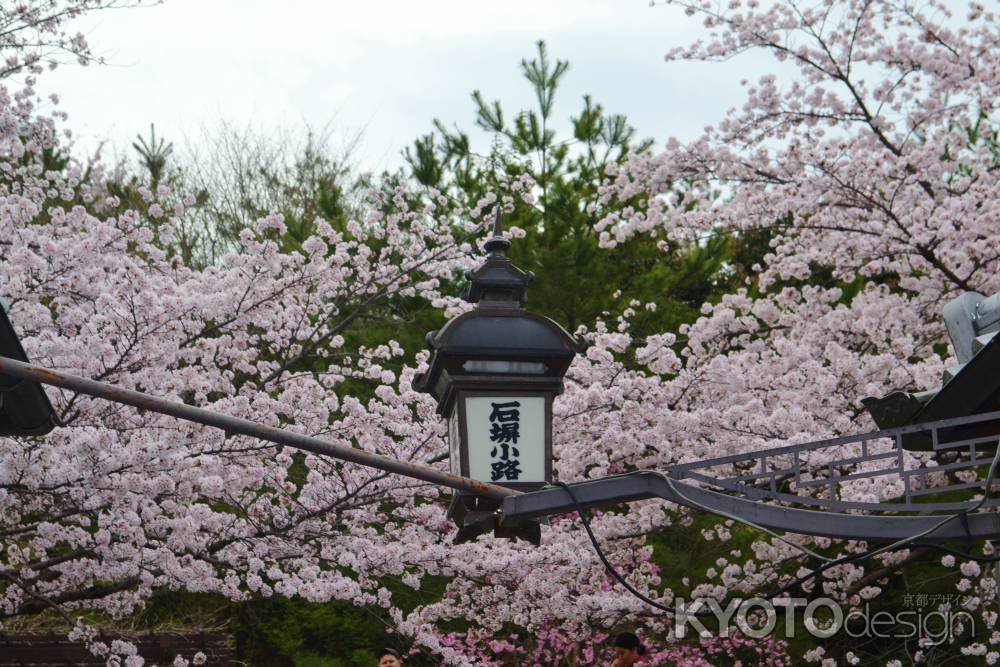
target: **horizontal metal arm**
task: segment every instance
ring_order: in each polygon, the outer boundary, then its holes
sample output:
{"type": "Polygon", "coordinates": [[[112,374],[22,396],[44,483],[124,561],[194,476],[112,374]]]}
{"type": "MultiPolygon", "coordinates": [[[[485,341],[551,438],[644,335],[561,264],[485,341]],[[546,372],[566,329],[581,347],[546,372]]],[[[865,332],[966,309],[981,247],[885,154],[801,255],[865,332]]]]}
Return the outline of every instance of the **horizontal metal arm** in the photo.
{"type": "MultiPolygon", "coordinates": [[[[644,499],[658,498],[697,509],[735,515],[757,525],[778,531],[875,542],[892,542],[927,531],[942,521],[946,516],[881,516],[844,514],[785,507],[727,495],[672,480],[673,489],[662,473],[648,471],[577,483],[570,485],[581,507],[591,508],[644,499]]],[[[505,498],[502,505],[502,523],[576,511],[576,507],[569,493],[562,487],[551,487],[505,498]]],[[[927,535],[921,537],[921,541],[982,540],[1000,539],[1000,513],[975,513],[968,515],[968,533],[960,520],[950,521],[927,535]]]]}
{"type": "Polygon", "coordinates": [[[39,366],[0,356],[0,374],[63,388],[76,392],[197,423],[215,427],[231,432],[366,466],[479,495],[499,499],[518,494],[515,490],[471,479],[439,470],[383,456],[347,446],[327,442],[318,438],[293,433],[240,418],[221,414],[201,408],[65,373],[59,372],[39,366]]]}

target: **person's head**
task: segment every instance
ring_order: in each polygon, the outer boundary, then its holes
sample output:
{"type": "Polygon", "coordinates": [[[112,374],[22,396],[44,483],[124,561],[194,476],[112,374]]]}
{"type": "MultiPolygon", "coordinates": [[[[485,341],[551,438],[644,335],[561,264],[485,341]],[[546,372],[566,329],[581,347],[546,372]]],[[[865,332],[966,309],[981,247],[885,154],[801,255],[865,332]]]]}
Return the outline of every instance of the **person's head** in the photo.
{"type": "Polygon", "coordinates": [[[630,632],[622,632],[615,639],[613,646],[617,659],[623,664],[630,665],[640,660],[641,656],[645,654],[646,650],[636,635],[630,632]]]}
{"type": "Polygon", "coordinates": [[[403,664],[400,652],[391,648],[383,648],[379,651],[377,667],[399,667],[403,664]]]}

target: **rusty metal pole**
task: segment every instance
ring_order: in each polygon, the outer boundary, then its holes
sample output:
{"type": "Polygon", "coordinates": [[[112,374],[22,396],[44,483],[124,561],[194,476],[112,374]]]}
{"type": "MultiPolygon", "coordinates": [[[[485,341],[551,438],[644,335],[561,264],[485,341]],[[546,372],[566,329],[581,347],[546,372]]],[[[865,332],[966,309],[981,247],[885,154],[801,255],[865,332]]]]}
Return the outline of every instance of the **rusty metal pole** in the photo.
{"type": "Polygon", "coordinates": [[[479,495],[499,499],[519,494],[515,490],[353,448],[327,442],[318,438],[293,433],[244,419],[213,412],[205,409],[61,372],[0,356],[0,374],[59,387],[98,398],[120,403],[263,440],[401,475],[479,495]]]}

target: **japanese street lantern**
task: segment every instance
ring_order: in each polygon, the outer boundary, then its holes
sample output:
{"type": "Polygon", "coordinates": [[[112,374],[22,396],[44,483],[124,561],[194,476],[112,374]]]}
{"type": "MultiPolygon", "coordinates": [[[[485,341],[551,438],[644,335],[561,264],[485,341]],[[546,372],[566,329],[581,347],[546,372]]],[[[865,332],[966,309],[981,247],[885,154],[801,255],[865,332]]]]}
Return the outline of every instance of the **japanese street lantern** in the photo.
{"type": "MultiPolygon", "coordinates": [[[[524,311],[525,292],[534,276],[514,266],[506,255],[511,243],[502,236],[499,208],[492,237],[486,243],[487,259],[478,269],[465,275],[470,281],[462,298],[477,305],[426,337],[432,355],[428,370],[414,378],[413,389],[430,394],[438,401],[438,412],[448,420],[448,437],[452,472],[481,481],[524,490],[537,489],[551,482],[552,446],[552,400],[563,391],[563,377],[574,357],[584,347],[552,319],[524,311]]],[[[485,530],[499,502],[489,499],[459,493],[452,504],[451,515],[461,527],[457,541],[469,540],[485,530]]],[[[534,535],[518,534],[535,542],[534,535]]]]}

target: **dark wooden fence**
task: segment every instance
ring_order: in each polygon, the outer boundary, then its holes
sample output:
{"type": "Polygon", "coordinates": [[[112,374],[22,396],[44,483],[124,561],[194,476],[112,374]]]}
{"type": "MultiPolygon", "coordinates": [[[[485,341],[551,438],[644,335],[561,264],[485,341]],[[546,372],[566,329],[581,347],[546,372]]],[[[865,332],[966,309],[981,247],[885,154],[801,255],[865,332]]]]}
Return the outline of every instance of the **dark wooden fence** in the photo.
{"type": "MultiPolygon", "coordinates": [[[[68,640],[65,636],[54,634],[30,634],[10,635],[0,634],[0,667],[104,667],[107,659],[91,654],[82,643],[68,640]]],[[[190,661],[199,650],[207,656],[206,667],[231,667],[233,657],[230,636],[222,634],[168,634],[162,633],[128,637],[110,634],[101,634],[98,638],[109,645],[116,639],[126,640],[136,645],[147,666],[172,667],[175,656],[180,655],[190,661]]]]}

